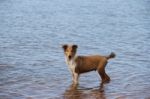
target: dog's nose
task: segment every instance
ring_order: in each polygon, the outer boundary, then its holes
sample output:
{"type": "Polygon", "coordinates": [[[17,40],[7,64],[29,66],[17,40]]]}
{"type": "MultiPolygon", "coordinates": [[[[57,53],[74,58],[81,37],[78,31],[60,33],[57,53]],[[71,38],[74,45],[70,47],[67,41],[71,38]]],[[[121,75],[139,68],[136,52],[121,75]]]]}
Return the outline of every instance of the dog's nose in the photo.
{"type": "Polygon", "coordinates": [[[71,55],[69,55],[68,58],[71,59],[71,55]]]}

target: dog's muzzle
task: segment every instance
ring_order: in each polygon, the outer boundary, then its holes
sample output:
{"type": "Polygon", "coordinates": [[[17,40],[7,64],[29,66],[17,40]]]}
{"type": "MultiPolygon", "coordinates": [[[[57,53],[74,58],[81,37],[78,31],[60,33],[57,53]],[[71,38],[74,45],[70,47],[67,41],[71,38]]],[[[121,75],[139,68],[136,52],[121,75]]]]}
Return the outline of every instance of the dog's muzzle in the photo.
{"type": "Polygon", "coordinates": [[[70,54],[68,57],[70,61],[71,57],[72,58],[70,54]]]}

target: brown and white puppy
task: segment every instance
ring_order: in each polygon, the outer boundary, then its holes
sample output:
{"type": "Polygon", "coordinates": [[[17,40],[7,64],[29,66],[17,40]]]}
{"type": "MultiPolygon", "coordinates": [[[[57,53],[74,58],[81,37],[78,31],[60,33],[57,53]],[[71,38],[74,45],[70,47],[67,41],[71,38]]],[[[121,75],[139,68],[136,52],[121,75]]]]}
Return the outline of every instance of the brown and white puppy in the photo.
{"type": "Polygon", "coordinates": [[[102,84],[104,83],[108,83],[110,81],[110,77],[106,74],[105,69],[106,65],[108,60],[115,57],[115,54],[112,52],[110,55],[106,56],[95,55],[89,56],[76,56],[76,54],[78,46],[76,45],[68,45],[66,44],[61,47],[65,50],[64,51],[66,62],[71,72],[73,81],[74,84],[78,84],[78,79],[80,74],[83,73],[84,73],[95,70],[96,71],[98,72],[102,80],[102,84]]]}

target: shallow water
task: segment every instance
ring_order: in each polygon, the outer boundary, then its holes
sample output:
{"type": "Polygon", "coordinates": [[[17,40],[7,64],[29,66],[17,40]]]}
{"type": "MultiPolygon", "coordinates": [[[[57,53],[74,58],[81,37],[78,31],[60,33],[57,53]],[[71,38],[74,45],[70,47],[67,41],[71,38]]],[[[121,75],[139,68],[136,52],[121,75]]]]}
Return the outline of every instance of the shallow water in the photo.
{"type": "Polygon", "coordinates": [[[150,97],[150,55],[150,1],[148,0],[71,0],[1,0],[0,3],[0,99],[117,99],[149,99],[150,97]],[[93,72],[81,75],[79,86],[71,86],[71,76],[65,63],[63,52],[60,45],[66,43],[74,43],[79,45],[78,54],[85,55],[96,54],[107,55],[112,51],[116,53],[117,57],[109,61],[106,70],[111,78],[111,82],[102,86],[98,85],[101,81],[97,73],[93,72]]]}

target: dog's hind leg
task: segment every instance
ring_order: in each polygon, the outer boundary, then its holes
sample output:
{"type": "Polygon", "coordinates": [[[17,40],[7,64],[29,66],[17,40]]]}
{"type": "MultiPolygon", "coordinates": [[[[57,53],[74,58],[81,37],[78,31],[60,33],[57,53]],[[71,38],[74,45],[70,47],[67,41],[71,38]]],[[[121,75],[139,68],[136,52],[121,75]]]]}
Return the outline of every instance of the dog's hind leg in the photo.
{"type": "Polygon", "coordinates": [[[111,79],[110,78],[106,73],[105,71],[105,82],[108,83],[109,83],[111,79]]]}
{"type": "Polygon", "coordinates": [[[110,77],[106,74],[105,69],[105,68],[107,64],[107,60],[106,62],[102,63],[99,64],[98,72],[102,80],[102,83],[109,83],[110,79],[110,77]]]}
{"type": "MultiPolygon", "coordinates": [[[[104,67],[105,76],[105,82],[108,83],[110,82],[110,78],[105,71],[105,69],[104,67]]],[[[106,66],[103,66],[106,67],[107,63],[107,61],[104,65],[106,66]]]]}
{"type": "Polygon", "coordinates": [[[101,78],[102,82],[103,84],[105,80],[105,74],[103,70],[101,69],[103,68],[99,68],[98,72],[101,78]]]}

